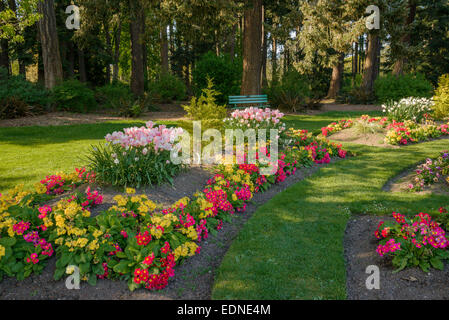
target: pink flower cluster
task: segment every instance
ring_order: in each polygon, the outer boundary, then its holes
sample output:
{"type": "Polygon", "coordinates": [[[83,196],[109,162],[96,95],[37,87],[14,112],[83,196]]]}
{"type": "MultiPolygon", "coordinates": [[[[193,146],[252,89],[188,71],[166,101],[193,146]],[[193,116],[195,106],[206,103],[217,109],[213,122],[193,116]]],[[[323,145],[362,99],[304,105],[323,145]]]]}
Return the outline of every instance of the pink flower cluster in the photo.
{"type": "Polygon", "coordinates": [[[237,110],[231,113],[231,117],[237,120],[244,121],[241,123],[248,123],[249,120],[254,120],[258,122],[266,121],[267,122],[271,122],[275,124],[279,123],[284,114],[277,110],[272,110],[269,108],[265,108],[265,109],[253,107],[250,107],[243,110],[237,110]]]}
{"type": "Polygon", "coordinates": [[[183,128],[168,128],[164,125],[158,126],[154,126],[154,122],[148,121],[145,127],[133,127],[124,129],[123,132],[114,132],[111,134],[106,135],[105,140],[114,144],[120,144],[122,147],[127,149],[131,147],[138,148],[143,148],[141,152],[145,155],[148,151],[148,147],[153,148],[155,152],[162,150],[166,150],[170,151],[174,148],[174,144],[177,139],[183,132],[183,128]]]}
{"type": "Polygon", "coordinates": [[[379,245],[376,250],[379,255],[382,256],[387,253],[390,252],[392,253],[398,250],[400,250],[400,243],[396,243],[394,238],[387,241],[388,242],[384,245],[379,245]]]}
{"type": "Polygon", "coordinates": [[[48,176],[45,176],[47,177],[39,182],[44,185],[45,185],[46,189],[47,189],[46,194],[51,195],[55,195],[62,194],[64,191],[63,187],[65,182],[65,181],[61,176],[57,175],[52,175],[48,176]]]}
{"type": "Polygon", "coordinates": [[[18,223],[13,225],[13,231],[14,231],[19,235],[21,235],[30,228],[31,224],[30,222],[21,221],[18,223]]]}

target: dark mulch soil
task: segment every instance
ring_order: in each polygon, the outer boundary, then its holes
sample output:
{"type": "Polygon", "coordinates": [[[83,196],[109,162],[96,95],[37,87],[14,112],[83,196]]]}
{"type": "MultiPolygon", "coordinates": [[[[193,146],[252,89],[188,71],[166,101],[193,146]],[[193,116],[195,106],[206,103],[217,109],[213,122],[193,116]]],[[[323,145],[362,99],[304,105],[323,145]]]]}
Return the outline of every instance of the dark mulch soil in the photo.
{"type": "MultiPolygon", "coordinates": [[[[416,175],[416,170],[418,165],[414,165],[414,166],[406,170],[405,170],[395,177],[389,180],[383,187],[383,191],[392,192],[408,192],[410,183],[415,183],[414,179],[416,175]]],[[[442,181],[440,181],[429,186],[424,186],[421,192],[417,192],[414,194],[430,194],[449,195],[449,183],[442,181]]]]}
{"type": "Polygon", "coordinates": [[[391,264],[391,260],[381,257],[376,253],[377,243],[374,233],[380,220],[390,219],[390,217],[358,216],[351,219],[348,223],[344,240],[345,256],[347,272],[347,291],[348,299],[357,300],[403,300],[407,299],[418,300],[428,299],[437,300],[449,299],[449,265],[446,265],[443,271],[432,269],[428,274],[417,268],[407,269],[394,274],[394,269],[391,264]],[[371,265],[377,265],[380,271],[380,290],[374,289],[368,290],[365,283],[370,274],[365,273],[366,268],[371,265]]]}
{"type": "MultiPolygon", "coordinates": [[[[245,213],[240,215],[235,215],[232,222],[223,224],[223,229],[215,236],[209,235],[209,238],[201,243],[202,248],[200,254],[188,259],[183,265],[176,267],[175,276],[164,290],[157,292],[151,292],[145,289],[140,289],[130,293],[125,281],[99,280],[96,286],[91,286],[86,283],[81,283],[80,290],[68,290],[65,285],[65,281],[53,281],[56,259],[52,258],[41,275],[34,275],[21,282],[11,278],[4,279],[0,284],[0,300],[13,299],[59,299],[63,300],[74,299],[152,299],[156,300],[173,299],[210,299],[215,273],[228,249],[241,228],[261,204],[265,203],[275,195],[317,171],[322,165],[317,165],[313,167],[298,170],[294,176],[290,176],[281,184],[272,186],[267,192],[256,194],[253,199],[253,203],[249,204],[245,213]]],[[[174,188],[167,186],[158,187],[145,192],[149,198],[169,205],[184,196],[190,196],[203,187],[207,179],[213,175],[202,168],[193,168],[175,179],[174,188]]],[[[97,214],[112,205],[112,198],[119,192],[112,190],[106,189],[101,192],[105,195],[105,203],[93,213],[97,214]]]]}

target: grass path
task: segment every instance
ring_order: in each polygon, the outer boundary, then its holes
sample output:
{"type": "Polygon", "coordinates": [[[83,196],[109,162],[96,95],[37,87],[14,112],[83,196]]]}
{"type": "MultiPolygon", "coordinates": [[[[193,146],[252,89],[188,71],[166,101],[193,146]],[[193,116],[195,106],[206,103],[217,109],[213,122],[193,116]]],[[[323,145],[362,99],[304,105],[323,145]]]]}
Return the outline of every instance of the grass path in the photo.
{"type": "Polygon", "coordinates": [[[447,196],[422,195],[418,196],[410,193],[388,193],[382,191],[383,185],[391,178],[427,157],[437,156],[441,150],[449,149],[448,139],[430,142],[398,149],[387,149],[348,144],[347,147],[359,156],[332,164],[322,169],[318,173],[280,193],[258,210],[242,229],[226,255],[218,271],[213,292],[213,299],[346,299],[345,269],[343,253],[343,237],[347,221],[351,214],[390,214],[395,210],[402,213],[411,214],[438,208],[448,203],[447,196]]]}
{"type": "MultiPolygon", "coordinates": [[[[351,214],[367,213],[374,214],[388,214],[394,210],[410,214],[439,207],[447,202],[447,197],[426,195],[422,196],[401,193],[393,194],[381,191],[382,187],[391,177],[426,158],[436,156],[442,149],[449,149],[448,139],[430,142],[398,149],[386,149],[347,144],[348,148],[357,153],[357,157],[331,164],[310,177],[279,194],[259,209],[243,228],[224,259],[217,276],[213,294],[214,298],[271,299],[342,299],[346,297],[345,286],[345,272],[342,242],[346,223],[351,214]]],[[[134,125],[143,125],[144,121],[135,120],[81,125],[41,127],[0,128],[0,193],[22,182],[27,188],[47,175],[63,171],[70,172],[77,166],[83,165],[83,158],[90,145],[100,142],[107,133],[134,125]]],[[[329,112],[314,116],[287,116],[287,125],[314,131],[338,119],[357,116],[365,112],[329,112]]],[[[163,122],[170,125],[175,122],[163,122]]]]}

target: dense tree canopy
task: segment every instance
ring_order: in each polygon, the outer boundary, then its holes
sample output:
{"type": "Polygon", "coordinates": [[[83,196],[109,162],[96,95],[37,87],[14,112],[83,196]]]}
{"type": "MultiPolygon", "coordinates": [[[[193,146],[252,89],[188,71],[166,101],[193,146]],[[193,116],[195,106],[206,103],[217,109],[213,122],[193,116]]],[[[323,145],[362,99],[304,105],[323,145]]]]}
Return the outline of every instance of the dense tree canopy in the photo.
{"type": "Polygon", "coordinates": [[[242,60],[241,94],[260,94],[271,82],[275,83],[288,70],[295,69],[304,74],[321,74],[329,97],[338,96],[345,74],[363,74],[362,86],[368,93],[372,91],[374,81],[379,74],[391,72],[398,76],[405,73],[423,72],[434,84],[442,73],[448,72],[449,2],[444,0],[395,0],[391,1],[339,0],[266,1],[258,0],[245,1],[233,0],[206,1],[200,0],[79,0],[72,3],[80,7],[81,25],[80,30],[68,30],[65,24],[68,14],[64,11],[70,3],[59,0],[0,0],[0,64],[10,72],[26,75],[30,80],[42,81],[49,88],[64,79],[75,78],[92,86],[100,86],[118,81],[128,83],[136,96],[142,95],[150,83],[168,72],[182,80],[191,93],[196,92],[193,76],[196,64],[206,53],[242,60]],[[367,30],[365,8],[372,4],[380,6],[381,30],[367,30]],[[349,71],[345,66],[349,59],[351,67],[349,71]],[[35,70],[36,76],[31,76],[29,69],[35,70]]]}

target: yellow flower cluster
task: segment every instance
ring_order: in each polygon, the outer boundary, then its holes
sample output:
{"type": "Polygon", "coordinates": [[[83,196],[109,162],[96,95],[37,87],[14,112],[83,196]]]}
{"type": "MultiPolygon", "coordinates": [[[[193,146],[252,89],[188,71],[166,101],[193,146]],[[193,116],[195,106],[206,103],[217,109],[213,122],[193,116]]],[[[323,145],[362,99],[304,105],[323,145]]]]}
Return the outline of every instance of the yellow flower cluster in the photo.
{"type": "Polygon", "coordinates": [[[198,235],[194,226],[190,226],[189,228],[182,228],[181,231],[184,234],[188,237],[193,240],[197,240],[198,239],[198,235]]]}
{"type": "Polygon", "coordinates": [[[181,257],[194,256],[198,246],[195,242],[186,242],[186,243],[177,247],[174,251],[174,256],[176,261],[181,257]]]}
{"type": "Polygon", "coordinates": [[[5,246],[4,248],[1,244],[0,247],[0,262],[3,256],[5,256],[5,250],[6,252],[5,248],[5,246]]]}
{"type": "MultiPolygon", "coordinates": [[[[135,196],[129,197],[125,197],[121,195],[118,195],[113,198],[117,204],[110,209],[125,213],[128,209],[126,207],[129,201],[134,204],[138,204],[138,210],[140,215],[144,216],[149,213],[154,211],[158,207],[153,201],[149,200],[146,195],[135,196]]],[[[131,192],[136,190],[128,188],[127,191],[131,192]]]]}
{"type": "Polygon", "coordinates": [[[152,224],[157,225],[158,225],[164,228],[164,229],[170,227],[173,221],[175,223],[179,221],[179,220],[175,215],[171,214],[167,214],[165,215],[153,215],[150,220],[151,220],[152,224]]]}
{"type": "Polygon", "coordinates": [[[182,204],[185,207],[190,202],[190,198],[188,197],[184,197],[180,199],[172,205],[173,208],[177,208],[178,207],[182,204]]]}

